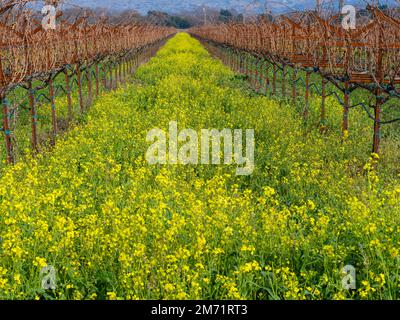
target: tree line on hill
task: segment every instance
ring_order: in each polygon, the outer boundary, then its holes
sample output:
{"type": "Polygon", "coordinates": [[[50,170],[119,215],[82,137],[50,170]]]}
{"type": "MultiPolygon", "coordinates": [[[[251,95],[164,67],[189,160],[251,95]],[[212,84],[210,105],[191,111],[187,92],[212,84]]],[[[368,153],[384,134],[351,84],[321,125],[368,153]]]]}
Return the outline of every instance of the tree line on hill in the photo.
{"type": "Polygon", "coordinates": [[[242,22],[244,19],[243,14],[239,13],[232,9],[231,10],[223,9],[218,10],[210,8],[206,8],[206,12],[201,8],[188,12],[181,12],[178,14],[172,14],[161,11],[152,10],[147,13],[147,15],[142,15],[138,12],[130,9],[122,12],[118,11],[112,11],[100,8],[92,8],[94,9],[85,8],[83,13],[81,8],[68,8],[63,11],[63,18],[71,21],[76,17],[85,14],[89,16],[89,22],[94,23],[99,17],[106,18],[113,23],[118,23],[126,21],[146,22],[161,26],[173,27],[179,29],[185,29],[206,23],[213,23],[242,22]]]}
{"type": "MultiPolygon", "coordinates": [[[[199,7],[190,11],[182,11],[178,14],[171,14],[166,12],[153,10],[144,15],[132,9],[121,11],[99,8],[84,8],[70,7],[62,10],[63,14],[63,18],[71,22],[75,20],[77,16],[87,15],[90,23],[95,23],[100,19],[106,19],[110,22],[115,24],[128,22],[134,22],[149,23],[161,26],[173,27],[179,29],[185,29],[204,24],[224,23],[235,22],[237,23],[250,21],[271,20],[275,18],[269,13],[263,13],[250,16],[246,16],[234,9],[216,9],[208,7],[199,7]]],[[[358,10],[357,14],[359,18],[363,18],[368,20],[369,14],[368,5],[366,8],[358,10]]],[[[391,11],[396,17],[400,16],[400,8],[396,9],[385,6],[380,6],[381,11],[391,11]]],[[[39,18],[41,13],[37,12],[39,18]]]]}

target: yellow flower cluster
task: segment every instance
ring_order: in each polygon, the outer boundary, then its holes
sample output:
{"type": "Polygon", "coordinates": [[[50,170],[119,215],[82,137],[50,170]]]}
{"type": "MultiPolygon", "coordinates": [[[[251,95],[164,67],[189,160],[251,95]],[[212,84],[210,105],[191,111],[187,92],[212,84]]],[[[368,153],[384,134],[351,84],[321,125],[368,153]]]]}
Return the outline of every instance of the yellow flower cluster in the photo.
{"type": "MultiPolygon", "coordinates": [[[[242,80],[208,54],[198,41],[185,34],[178,34],[147,64],[138,69],[134,83],[102,97],[90,111],[85,122],[67,133],[52,150],[3,170],[0,182],[0,298],[43,299],[365,299],[382,298],[399,299],[400,259],[400,185],[390,159],[382,159],[381,172],[375,172],[369,164],[364,170],[361,164],[369,161],[356,138],[365,139],[362,125],[339,147],[340,133],[328,132],[322,136],[317,127],[305,128],[294,107],[248,91],[242,80]],[[144,159],[147,148],[146,135],[153,128],[167,128],[170,121],[177,121],[182,128],[254,128],[256,135],[256,167],[252,177],[235,176],[235,166],[222,165],[216,166],[149,166],[144,159]],[[41,269],[48,264],[56,269],[56,290],[46,290],[41,287],[41,269]],[[342,285],[342,268],[349,264],[355,266],[357,290],[345,290],[342,285]]],[[[328,109],[328,117],[332,122],[341,112],[328,109]]]]}

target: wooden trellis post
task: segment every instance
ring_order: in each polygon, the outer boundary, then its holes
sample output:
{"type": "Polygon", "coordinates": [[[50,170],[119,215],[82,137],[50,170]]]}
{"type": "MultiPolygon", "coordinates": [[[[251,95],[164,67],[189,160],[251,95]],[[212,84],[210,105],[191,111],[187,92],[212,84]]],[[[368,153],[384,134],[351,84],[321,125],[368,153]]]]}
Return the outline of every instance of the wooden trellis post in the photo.
{"type": "Polygon", "coordinates": [[[3,128],[5,141],[6,153],[6,160],[8,164],[12,164],[14,162],[12,150],[11,135],[11,133],[9,125],[9,102],[5,96],[1,95],[0,96],[0,100],[2,104],[3,108],[3,128]]]}
{"type": "Polygon", "coordinates": [[[270,79],[269,78],[269,72],[270,66],[269,61],[266,61],[265,68],[265,94],[267,95],[269,92],[270,79]]]}
{"type": "Polygon", "coordinates": [[[116,76],[117,74],[116,79],[117,77],[117,82],[122,83],[122,79],[121,66],[121,60],[120,60],[118,61],[117,61],[116,76]]]}
{"type": "Polygon", "coordinates": [[[54,88],[53,83],[53,79],[51,78],[48,83],[49,89],[50,99],[51,107],[52,127],[53,132],[52,141],[53,145],[55,142],[56,136],[58,132],[57,123],[56,110],[55,101],[54,88]]]}
{"type": "Polygon", "coordinates": [[[249,59],[250,65],[250,82],[253,88],[254,86],[255,88],[255,76],[254,78],[255,72],[255,65],[254,61],[251,56],[249,59]]]}
{"type": "Polygon", "coordinates": [[[254,88],[255,86],[256,90],[258,90],[258,86],[257,84],[259,80],[258,69],[258,62],[259,64],[258,57],[256,61],[253,61],[254,74],[254,78],[253,83],[254,81],[254,88]]]}
{"type": "Polygon", "coordinates": [[[128,73],[127,60],[128,62],[126,55],[123,60],[123,74],[124,82],[127,82],[128,73]]]}
{"type": "Polygon", "coordinates": [[[241,56],[240,51],[237,51],[236,55],[237,55],[236,69],[238,73],[241,73],[241,56]]]}
{"type": "Polygon", "coordinates": [[[95,78],[96,84],[95,82],[96,88],[96,99],[99,95],[99,65],[96,61],[95,66],[95,78]]]}
{"type": "Polygon", "coordinates": [[[259,84],[259,91],[262,92],[263,88],[263,69],[264,61],[260,58],[257,70],[258,70],[258,76],[257,80],[259,84]]]}
{"type": "Polygon", "coordinates": [[[250,71],[251,73],[250,68],[251,68],[249,56],[246,53],[246,58],[245,56],[246,61],[245,68],[246,72],[246,76],[249,77],[249,78],[251,82],[251,75],[250,71]]]}
{"type": "Polygon", "coordinates": [[[32,81],[29,81],[28,86],[28,97],[30,110],[31,118],[31,144],[33,153],[36,153],[38,150],[38,143],[37,126],[37,122],[38,118],[37,113],[35,101],[35,92],[33,89],[32,85],[32,81]]]}
{"type": "Polygon", "coordinates": [[[72,118],[73,116],[72,104],[71,89],[70,80],[68,72],[68,68],[64,70],[65,78],[65,86],[67,95],[68,111],[68,116],[69,122],[72,118]]]}
{"type": "Polygon", "coordinates": [[[113,71],[112,62],[110,62],[109,67],[110,80],[109,81],[109,90],[112,90],[114,85],[113,80],[113,71]]]}
{"type": "MultiPolygon", "coordinates": [[[[4,133],[5,144],[6,152],[6,160],[8,164],[14,163],[13,162],[12,148],[11,139],[11,134],[9,126],[9,104],[7,99],[4,93],[0,93],[0,104],[2,105],[3,111],[3,127],[2,129],[4,133]]],[[[2,58],[1,51],[0,54],[0,90],[2,89],[5,84],[6,86],[6,79],[3,71],[2,58]]]]}
{"type": "Polygon", "coordinates": [[[90,103],[92,102],[93,96],[92,79],[92,72],[91,67],[87,65],[86,72],[86,76],[88,83],[88,98],[90,103]]]}
{"type": "Polygon", "coordinates": [[[296,104],[297,96],[297,71],[296,67],[293,68],[292,81],[292,100],[294,105],[296,104]]]}
{"type": "Polygon", "coordinates": [[[258,72],[258,58],[255,60],[253,59],[252,67],[253,71],[252,73],[253,77],[252,76],[253,80],[253,85],[256,91],[257,91],[258,72]]]}
{"type": "Polygon", "coordinates": [[[243,66],[243,74],[247,76],[247,56],[244,52],[242,57],[243,61],[242,64],[243,66]]]}
{"type": "Polygon", "coordinates": [[[343,135],[347,135],[348,134],[349,126],[349,113],[350,103],[350,99],[349,82],[346,82],[345,85],[344,96],[343,115],[342,131],[343,135]]]}
{"type": "Polygon", "coordinates": [[[238,61],[238,56],[236,51],[234,49],[233,54],[233,70],[236,72],[238,72],[238,67],[237,69],[238,61]]]}
{"type": "Polygon", "coordinates": [[[78,88],[79,102],[80,108],[80,112],[83,113],[84,111],[84,105],[82,89],[82,77],[80,63],[78,62],[76,66],[77,82],[78,88]]]}
{"type": "Polygon", "coordinates": [[[115,68],[114,67],[115,77],[115,88],[116,90],[118,86],[120,81],[119,76],[118,69],[119,71],[119,64],[117,61],[115,68]]]}
{"type": "Polygon", "coordinates": [[[305,100],[305,104],[304,115],[303,113],[304,118],[308,118],[309,114],[309,105],[310,87],[310,73],[307,69],[306,74],[306,83],[305,100]]]}
{"type": "Polygon", "coordinates": [[[381,113],[383,101],[381,95],[380,97],[381,91],[382,90],[378,89],[376,95],[376,102],[374,108],[374,128],[373,145],[372,152],[379,155],[380,149],[381,130],[380,125],[381,127],[381,113]]]}
{"type": "Polygon", "coordinates": [[[123,84],[124,79],[123,78],[122,68],[123,60],[121,57],[120,60],[119,60],[117,65],[118,73],[120,84],[123,84]]]}
{"type": "Polygon", "coordinates": [[[321,99],[321,108],[320,121],[322,126],[324,126],[326,122],[326,89],[327,81],[324,77],[322,80],[321,99]]]}
{"type": "Polygon", "coordinates": [[[383,37],[382,30],[380,30],[379,37],[379,49],[376,62],[377,68],[377,75],[378,87],[376,91],[376,102],[374,108],[374,128],[373,145],[372,152],[378,155],[380,151],[381,129],[381,112],[384,101],[383,97],[380,95],[382,94],[381,85],[384,79],[383,62],[383,37]]]}
{"type": "Polygon", "coordinates": [[[124,83],[126,83],[127,79],[127,72],[126,57],[124,57],[122,61],[122,65],[123,79],[124,83]]]}
{"type": "Polygon", "coordinates": [[[103,85],[104,91],[107,91],[107,70],[105,66],[103,64],[101,68],[103,72],[103,85]]]}
{"type": "Polygon", "coordinates": [[[282,66],[282,84],[281,82],[282,96],[285,97],[286,97],[286,66],[284,63],[282,66]]]}

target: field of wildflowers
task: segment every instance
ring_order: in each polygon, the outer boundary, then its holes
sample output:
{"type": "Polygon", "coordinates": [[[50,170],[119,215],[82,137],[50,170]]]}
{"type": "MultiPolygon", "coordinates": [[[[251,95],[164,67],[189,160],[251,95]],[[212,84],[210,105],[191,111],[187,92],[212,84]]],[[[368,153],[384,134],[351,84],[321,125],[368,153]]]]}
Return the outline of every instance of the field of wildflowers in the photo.
{"type": "Polygon", "coordinates": [[[385,139],[378,171],[373,170],[376,159],[368,154],[369,129],[360,115],[347,141],[341,142],[340,125],[341,109],[332,106],[328,109],[328,131],[322,135],[314,122],[304,123],[290,104],[259,95],[248,89],[243,80],[208,54],[198,41],[185,34],[178,34],[147,64],[139,68],[131,84],[112,93],[103,94],[77,127],[71,129],[53,149],[2,170],[0,183],[0,298],[7,299],[347,299],[400,299],[400,184],[397,163],[399,156],[399,137],[394,134],[385,139]],[[177,121],[182,128],[255,128],[255,172],[250,176],[235,176],[236,165],[150,166],[144,159],[148,144],[145,136],[153,127],[168,128],[169,121],[177,121]],[[56,290],[44,290],[41,286],[41,269],[48,264],[56,269],[56,290]],[[347,264],[356,268],[356,290],[344,290],[342,269],[347,264]]]}

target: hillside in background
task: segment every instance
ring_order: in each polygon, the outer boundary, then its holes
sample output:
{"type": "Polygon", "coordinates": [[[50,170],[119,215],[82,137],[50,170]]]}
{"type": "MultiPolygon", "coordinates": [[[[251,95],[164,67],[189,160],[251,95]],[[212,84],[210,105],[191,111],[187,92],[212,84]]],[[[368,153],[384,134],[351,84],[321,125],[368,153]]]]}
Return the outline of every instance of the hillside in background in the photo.
{"type": "MultiPolygon", "coordinates": [[[[257,1],[231,0],[215,0],[211,1],[199,0],[185,0],[181,1],[157,0],[121,0],[117,1],[101,0],[71,0],[67,3],[75,5],[94,8],[97,7],[106,8],[112,10],[121,10],[132,9],[136,10],[142,14],[146,14],[149,10],[157,10],[172,13],[177,13],[183,11],[191,11],[205,6],[209,8],[216,9],[224,8],[225,9],[234,9],[240,12],[259,13],[265,10],[265,5],[266,1],[261,0],[257,1]]],[[[286,0],[284,1],[268,1],[268,7],[276,12],[310,9],[315,7],[315,0],[286,0]]],[[[364,8],[366,1],[362,0],[345,0],[346,4],[355,4],[364,8]]],[[[380,3],[383,4],[393,5],[397,2],[394,0],[381,0],[380,3]]],[[[330,1],[323,1],[327,3],[333,3],[330,1]]],[[[333,1],[335,3],[340,1],[333,1]]]]}

